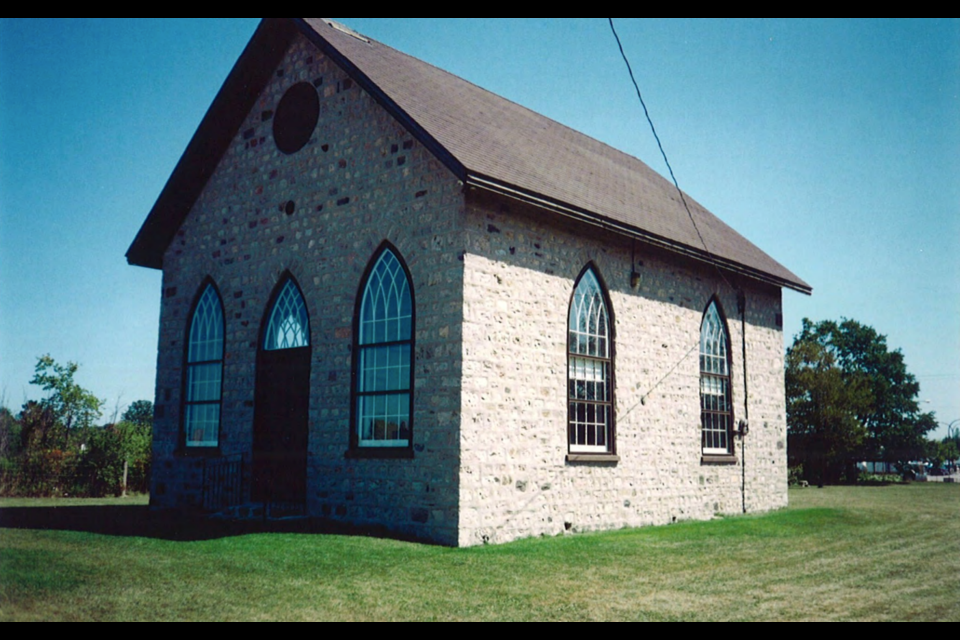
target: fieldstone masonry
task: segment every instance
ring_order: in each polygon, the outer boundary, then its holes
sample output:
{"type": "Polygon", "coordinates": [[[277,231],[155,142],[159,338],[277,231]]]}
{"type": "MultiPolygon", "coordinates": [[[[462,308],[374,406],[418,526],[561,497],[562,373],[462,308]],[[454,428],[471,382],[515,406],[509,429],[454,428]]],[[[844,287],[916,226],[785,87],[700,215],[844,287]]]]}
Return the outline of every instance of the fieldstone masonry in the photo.
{"type": "Polygon", "coordinates": [[[159,344],[153,502],[158,509],[201,506],[204,461],[180,449],[185,340],[193,306],[207,279],[217,286],[224,306],[226,331],[220,456],[249,455],[252,445],[258,340],[272,292],[287,272],[297,280],[308,306],[312,337],[308,514],[363,525],[378,525],[452,546],[500,543],[524,537],[660,524],[743,512],[781,508],[788,502],[780,289],[748,280],[737,281],[747,296],[746,334],[751,433],[732,466],[709,466],[701,460],[698,344],[703,311],[716,293],[727,316],[733,354],[733,393],[738,421],[745,413],[742,331],[736,294],[713,269],[485,192],[469,190],[365,91],[300,35],[257,102],[165,255],[159,344]],[[351,413],[353,321],[363,273],[384,240],[394,245],[411,272],[416,304],[414,460],[348,460],[351,413]],[[575,279],[592,262],[609,290],[616,333],[615,396],[618,463],[567,463],[567,316],[575,279]],[[272,141],[272,117],[285,91],[299,82],[311,82],[321,95],[321,121],[307,147],[292,156],[283,155],[272,141]],[[639,288],[630,286],[634,269],[642,276],[639,288]]]}
{"type": "Polygon", "coordinates": [[[160,507],[200,506],[203,463],[179,451],[184,352],[191,310],[203,283],[210,277],[220,290],[227,325],[222,412],[221,454],[249,454],[252,444],[257,350],[261,326],[273,291],[286,272],[293,275],[303,292],[310,316],[312,343],[308,513],[363,524],[383,524],[397,531],[455,545],[458,535],[460,327],[462,299],[462,190],[455,178],[364,92],[303,38],[289,51],[165,256],[157,398],[163,417],[156,423],[154,501],[160,507]],[[411,271],[417,304],[416,330],[415,461],[348,460],[354,311],[363,273],[385,239],[395,246],[411,271]],[[314,136],[302,152],[284,156],[272,142],[271,114],[288,88],[303,81],[314,83],[321,95],[321,119],[314,136]]]}
{"type": "Polygon", "coordinates": [[[752,431],[746,441],[746,493],[739,442],[735,466],[710,466],[702,463],[699,376],[699,337],[704,311],[716,291],[728,315],[733,359],[733,390],[737,419],[744,418],[742,328],[737,319],[737,295],[713,269],[641,249],[636,252],[636,268],[642,277],[638,290],[631,287],[633,248],[628,240],[571,223],[566,225],[530,207],[504,204],[486,195],[468,196],[464,293],[460,511],[460,544],[464,546],[573,531],[591,531],[662,524],[744,512],[752,512],[783,508],[787,503],[786,436],[782,331],[776,323],[781,311],[780,290],[741,282],[747,291],[747,347],[752,431]],[[609,288],[615,332],[615,396],[618,463],[573,464],[567,462],[567,317],[575,281],[588,264],[593,264],[609,288]]]}

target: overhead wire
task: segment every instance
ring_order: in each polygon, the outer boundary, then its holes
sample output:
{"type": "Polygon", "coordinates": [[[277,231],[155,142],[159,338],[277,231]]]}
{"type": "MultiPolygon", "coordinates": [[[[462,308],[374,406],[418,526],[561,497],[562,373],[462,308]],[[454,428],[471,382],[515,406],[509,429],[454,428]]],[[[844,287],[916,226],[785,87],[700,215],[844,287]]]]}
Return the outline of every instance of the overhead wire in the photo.
{"type": "Polygon", "coordinates": [[[609,24],[617,43],[622,58],[626,66],[647,120],[674,185],[680,197],[682,203],[693,225],[695,231],[708,257],[708,261],[716,270],[721,279],[734,291],[738,291],[738,288],[733,286],[722,271],[713,253],[709,248],[683,191],[680,187],[677,177],[667,155],[648,108],[630,62],[615,26],[613,18],[608,18],[609,24]]]}
{"type": "MultiPolygon", "coordinates": [[[[667,155],[644,98],[635,74],[615,25],[613,18],[608,18],[609,25],[614,36],[649,125],[677,192],[707,257],[707,261],[712,265],[723,282],[738,294],[738,303],[743,324],[742,337],[743,346],[744,406],[745,424],[749,423],[749,384],[747,374],[746,311],[746,297],[744,291],[731,283],[722,270],[716,257],[709,247],[698,224],[667,155]]],[[[639,404],[645,404],[647,399],[697,350],[695,346],[660,380],[642,397],[639,404]]],[[[747,513],[746,484],[746,447],[745,438],[741,438],[743,483],[743,510],[747,513]]],[[[633,412],[639,405],[635,405],[626,412],[625,416],[633,412]]]]}

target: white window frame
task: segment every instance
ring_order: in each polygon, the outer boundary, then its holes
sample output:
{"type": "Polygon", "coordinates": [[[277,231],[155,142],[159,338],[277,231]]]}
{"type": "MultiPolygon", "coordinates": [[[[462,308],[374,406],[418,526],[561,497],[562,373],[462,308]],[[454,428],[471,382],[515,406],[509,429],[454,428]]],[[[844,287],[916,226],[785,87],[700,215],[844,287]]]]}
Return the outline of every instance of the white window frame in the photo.
{"type": "Polygon", "coordinates": [[[605,291],[594,268],[590,266],[582,274],[575,287],[568,317],[568,368],[567,381],[568,421],[568,446],[570,455],[615,455],[613,379],[614,375],[612,322],[605,291]]]}
{"type": "Polygon", "coordinates": [[[701,444],[704,456],[728,456],[732,454],[733,425],[733,405],[731,393],[732,381],[729,345],[729,334],[717,300],[713,299],[705,312],[701,328],[700,349],[701,444]],[[726,443],[725,447],[708,446],[717,442],[726,443]]]}

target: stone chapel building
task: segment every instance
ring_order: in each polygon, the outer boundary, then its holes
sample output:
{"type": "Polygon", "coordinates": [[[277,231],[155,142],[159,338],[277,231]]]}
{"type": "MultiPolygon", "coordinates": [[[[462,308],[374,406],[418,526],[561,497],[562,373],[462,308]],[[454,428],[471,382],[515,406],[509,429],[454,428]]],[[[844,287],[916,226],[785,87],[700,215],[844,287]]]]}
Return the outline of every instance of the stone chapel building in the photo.
{"type": "Polygon", "coordinates": [[[784,507],[788,501],[781,290],[812,291],[808,285],[688,197],[695,227],[674,187],[641,161],[324,18],[263,19],[127,253],[130,264],[163,270],[154,445],[153,507],[243,513],[251,506],[389,530],[453,546],[500,543],[524,537],[643,526],[784,507]]]}

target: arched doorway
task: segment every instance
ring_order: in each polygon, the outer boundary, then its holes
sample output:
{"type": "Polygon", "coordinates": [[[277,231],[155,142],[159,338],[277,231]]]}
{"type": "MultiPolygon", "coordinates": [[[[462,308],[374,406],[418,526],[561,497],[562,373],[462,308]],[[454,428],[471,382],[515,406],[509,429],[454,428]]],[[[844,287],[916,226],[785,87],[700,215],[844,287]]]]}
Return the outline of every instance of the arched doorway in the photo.
{"type": "Polygon", "coordinates": [[[274,295],[263,325],[257,360],[253,460],[253,499],[257,502],[292,505],[305,503],[310,391],[311,339],[308,313],[299,287],[290,275],[281,281],[274,295]]]}

